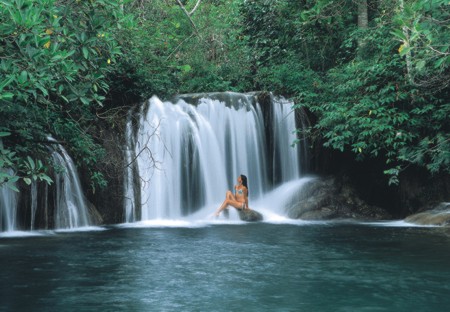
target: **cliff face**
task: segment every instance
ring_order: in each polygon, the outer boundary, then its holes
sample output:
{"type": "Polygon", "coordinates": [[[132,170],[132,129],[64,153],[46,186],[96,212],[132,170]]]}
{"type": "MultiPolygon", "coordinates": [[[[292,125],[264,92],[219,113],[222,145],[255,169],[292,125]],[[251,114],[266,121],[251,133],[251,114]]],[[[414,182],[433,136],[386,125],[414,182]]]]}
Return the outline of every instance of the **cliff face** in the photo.
{"type": "Polygon", "coordinates": [[[99,124],[97,136],[101,145],[105,150],[105,158],[99,159],[96,165],[98,170],[102,173],[107,181],[107,186],[104,188],[98,188],[92,189],[90,178],[86,173],[88,171],[84,168],[79,169],[82,182],[85,187],[85,193],[88,200],[95,207],[102,219],[102,224],[107,224],[124,223],[124,182],[126,166],[124,154],[126,144],[125,139],[126,111],[123,111],[114,123],[108,123],[104,122],[99,124]]]}

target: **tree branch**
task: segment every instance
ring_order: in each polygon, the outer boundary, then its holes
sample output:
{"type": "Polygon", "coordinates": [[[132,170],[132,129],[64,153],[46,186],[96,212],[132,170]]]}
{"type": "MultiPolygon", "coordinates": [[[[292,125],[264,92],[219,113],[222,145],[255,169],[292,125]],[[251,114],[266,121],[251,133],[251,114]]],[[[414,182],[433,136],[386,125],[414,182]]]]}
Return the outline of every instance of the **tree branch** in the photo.
{"type": "Polygon", "coordinates": [[[189,15],[192,15],[198,7],[201,1],[202,0],[198,0],[196,4],[192,10],[191,11],[190,13],[189,11],[189,15]]]}
{"type": "Polygon", "coordinates": [[[181,2],[180,0],[176,0],[178,4],[182,10],[189,20],[197,35],[200,36],[197,28],[195,24],[191,18],[189,12],[188,13],[184,6],[181,2]]]}

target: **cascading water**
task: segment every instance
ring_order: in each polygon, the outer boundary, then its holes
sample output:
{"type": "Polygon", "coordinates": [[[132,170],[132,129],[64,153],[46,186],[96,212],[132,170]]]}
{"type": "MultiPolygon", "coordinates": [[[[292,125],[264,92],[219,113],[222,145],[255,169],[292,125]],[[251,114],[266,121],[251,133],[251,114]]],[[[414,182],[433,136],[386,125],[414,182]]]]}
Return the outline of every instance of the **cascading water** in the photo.
{"type": "MultiPolygon", "coordinates": [[[[17,213],[19,204],[20,194],[5,186],[0,187],[0,232],[6,232],[15,231],[23,229],[28,230],[35,230],[43,228],[47,229],[50,223],[56,229],[71,229],[79,227],[85,227],[92,224],[87,203],[82,192],[81,186],[75,166],[72,160],[65,149],[60,144],[55,144],[56,148],[49,148],[52,157],[56,168],[54,178],[54,187],[51,188],[46,185],[38,188],[38,184],[43,182],[32,181],[30,187],[29,200],[24,202],[28,205],[30,219],[27,220],[28,211],[23,215],[17,213]],[[52,198],[53,207],[49,207],[49,191],[52,198]]],[[[14,173],[11,169],[6,172],[11,175],[14,173]]],[[[51,142],[56,143],[54,139],[48,138],[51,142]]]]}
{"type": "Polygon", "coordinates": [[[273,135],[275,139],[274,162],[279,163],[274,168],[273,176],[280,175],[280,184],[298,178],[300,173],[300,165],[298,157],[299,153],[297,144],[295,148],[290,148],[296,138],[293,133],[296,128],[294,112],[292,109],[292,102],[290,102],[285,99],[277,99],[273,105],[273,135]]]}
{"type": "Polygon", "coordinates": [[[56,165],[62,169],[55,174],[55,186],[56,190],[55,195],[55,210],[54,214],[55,228],[58,229],[68,229],[89,226],[91,223],[88,211],[88,207],[82,191],[81,185],[78,176],[75,166],[71,158],[63,147],[58,144],[58,150],[54,150],[52,153],[52,157],[56,165]]]}
{"type": "MultiPolygon", "coordinates": [[[[212,212],[223,199],[226,190],[233,187],[239,174],[245,174],[249,179],[249,196],[251,200],[260,198],[275,186],[300,177],[300,171],[298,146],[291,146],[295,139],[295,116],[292,112],[292,103],[277,99],[272,99],[271,111],[272,120],[270,126],[264,123],[263,111],[254,94],[245,94],[225,93],[230,98],[226,103],[217,99],[205,97],[197,100],[196,105],[188,104],[188,97],[182,97],[175,103],[161,101],[155,96],[149,100],[147,111],[141,113],[138,130],[132,136],[131,125],[128,126],[128,151],[126,155],[128,163],[135,158],[141,182],[140,197],[135,201],[126,199],[125,206],[126,222],[137,221],[130,212],[137,201],[141,204],[142,220],[165,219],[175,219],[191,214],[204,206],[212,212]],[[272,139],[271,147],[267,146],[267,128],[272,139]]],[[[129,180],[125,190],[128,196],[132,196],[131,188],[129,180]]],[[[129,171],[127,177],[133,176],[129,171]]]]}
{"type": "MultiPolygon", "coordinates": [[[[0,187],[0,232],[7,231],[14,231],[16,228],[16,221],[17,199],[17,193],[10,188],[5,185],[0,187]]],[[[13,175],[13,171],[10,169],[6,171],[9,175],[13,175]]]]}
{"type": "MultiPolygon", "coordinates": [[[[134,178],[132,168],[134,167],[129,167],[129,170],[125,170],[124,175],[124,197],[125,217],[126,222],[130,222],[136,219],[135,211],[134,182],[134,178]]],[[[127,120],[125,137],[128,138],[128,143],[125,149],[125,161],[128,167],[133,161],[133,157],[136,144],[135,143],[135,138],[132,134],[132,112],[130,111],[127,117],[127,120]]]]}
{"type": "Polygon", "coordinates": [[[37,186],[36,181],[33,181],[30,186],[31,188],[31,225],[30,229],[34,231],[36,215],[37,211],[37,199],[38,195],[37,190],[37,186]]]}

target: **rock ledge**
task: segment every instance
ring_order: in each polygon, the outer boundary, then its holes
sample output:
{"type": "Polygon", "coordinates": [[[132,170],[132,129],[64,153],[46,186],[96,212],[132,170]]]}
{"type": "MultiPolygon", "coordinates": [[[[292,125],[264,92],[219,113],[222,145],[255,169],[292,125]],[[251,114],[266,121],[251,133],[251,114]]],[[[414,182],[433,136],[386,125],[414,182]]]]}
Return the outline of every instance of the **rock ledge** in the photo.
{"type": "Polygon", "coordinates": [[[434,208],[430,210],[414,214],[407,217],[404,221],[410,223],[421,225],[427,225],[450,226],[450,202],[443,202],[438,205],[434,208]]]}

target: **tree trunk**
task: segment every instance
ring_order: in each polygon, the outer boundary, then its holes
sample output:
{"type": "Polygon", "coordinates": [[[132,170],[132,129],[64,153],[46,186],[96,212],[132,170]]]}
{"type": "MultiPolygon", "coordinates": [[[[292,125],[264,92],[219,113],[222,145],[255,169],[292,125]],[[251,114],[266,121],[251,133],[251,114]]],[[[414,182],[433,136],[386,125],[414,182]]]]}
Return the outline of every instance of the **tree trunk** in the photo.
{"type": "MultiPolygon", "coordinates": [[[[412,66],[411,61],[411,52],[407,52],[405,55],[406,65],[407,77],[409,82],[414,85],[414,81],[413,77],[411,73],[412,66]]],[[[404,26],[402,28],[403,34],[406,39],[403,42],[404,49],[405,48],[409,47],[409,32],[408,27],[404,26]]],[[[401,12],[405,11],[404,10],[404,2],[403,0],[399,0],[399,4],[401,12]]]]}
{"type": "MultiPolygon", "coordinates": [[[[367,0],[358,0],[358,28],[364,30],[368,29],[368,7],[367,0]]],[[[364,47],[365,43],[365,42],[364,38],[360,37],[358,41],[359,52],[358,53],[361,58],[362,56],[362,51],[364,47]]]]}
{"type": "Polygon", "coordinates": [[[368,7],[367,0],[359,0],[358,5],[358,27],[362,29],[367,29],[368,27],[368,7]]]}

